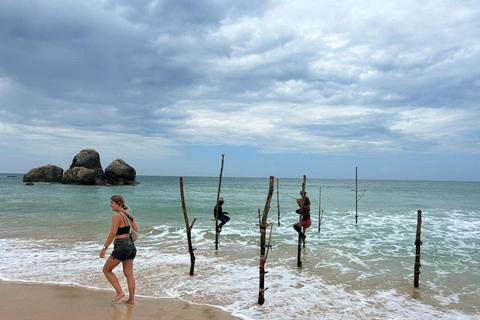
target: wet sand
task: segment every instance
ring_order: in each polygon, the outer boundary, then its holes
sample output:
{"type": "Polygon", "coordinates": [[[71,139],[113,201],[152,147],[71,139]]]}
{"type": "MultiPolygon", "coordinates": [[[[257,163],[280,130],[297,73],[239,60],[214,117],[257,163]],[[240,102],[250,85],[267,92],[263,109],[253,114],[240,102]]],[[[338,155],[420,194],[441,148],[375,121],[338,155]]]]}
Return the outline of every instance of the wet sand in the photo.
{"type": "Polygon", "coordinates": [[[94,319],[111,320],[145,320],[149,319],[176,320],[230,320],[239,319],[226,312],[214,307],[188,304],[177,299],[145,298],[137,297],[134,306],[127,305],[120,301],[116,303],[111,302],[114,296],[114,291],[109,292],[68,285],[55,285],[0,281],[0,318],[12,320],[62,320],[67,319],[90,320],[94,319]]]}

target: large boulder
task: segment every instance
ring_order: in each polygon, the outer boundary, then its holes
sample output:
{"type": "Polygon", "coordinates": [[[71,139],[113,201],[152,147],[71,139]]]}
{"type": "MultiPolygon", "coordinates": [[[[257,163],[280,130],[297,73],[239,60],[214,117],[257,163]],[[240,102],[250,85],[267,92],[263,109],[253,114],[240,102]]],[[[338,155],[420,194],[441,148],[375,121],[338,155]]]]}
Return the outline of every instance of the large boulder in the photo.
{"type": "Polygon", "coordinates": [[[70,166],[70,169],[77,167],[83,167],[94,170],[96,174],[104,175],[104,173],[100,161],[100,155],[96,150],[92,149],[83,149],[74,157],[70,166]]]}
{"type": "Polygon", "coordinates": [[[86,184],[91,185],[100,184],[105,184],[104,179],[105,175],[100,162],[100,155],[96,150],[92,149],[83,149],[74,157],[71,164],[69,169],[65,171],[64,175],[61,182],[65,184],[86,184]]]}
{"type": "Polygon", "coordinates": [[[67,184],[74,184],[93,185],[97,184],[96,174],[94,170],[84,167],[74,167],[66,170],[60,183],[67,184]]]}
{"type": "Polygon", "coordinates": [[[63,169],[57,166],[48,164],[48,165],[43,166],[31,169],[28,173],[23,176],[23,182],[61,182],[63,174],[63,169]]]}
{"type": "Polygon", "coordinates": [[[138,184],[135,180],[136,176],[136,170],[125,162],[122,159],[118,158],[111,163],[105,170],[105,180],[107,184],[138,184]]]}

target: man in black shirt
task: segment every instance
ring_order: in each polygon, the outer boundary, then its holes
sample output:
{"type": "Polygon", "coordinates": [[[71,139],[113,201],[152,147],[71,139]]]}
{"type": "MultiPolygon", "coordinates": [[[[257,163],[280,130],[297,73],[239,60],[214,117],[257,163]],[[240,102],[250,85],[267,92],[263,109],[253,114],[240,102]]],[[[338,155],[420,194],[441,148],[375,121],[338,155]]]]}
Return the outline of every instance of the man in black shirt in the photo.
{"type": "Polygon", "coordinates": [[[230,219],[227,215],[228,215],[228,212],[223,212],[222,207],[222,206],[224,202],[224,198],[220,196],[218,204],[214,208],[214,214],[215,218],[221,221],[220,225],[218,225],[216,232],[219,233],[222,231],[222,226],[226,224],[230,219]]]}

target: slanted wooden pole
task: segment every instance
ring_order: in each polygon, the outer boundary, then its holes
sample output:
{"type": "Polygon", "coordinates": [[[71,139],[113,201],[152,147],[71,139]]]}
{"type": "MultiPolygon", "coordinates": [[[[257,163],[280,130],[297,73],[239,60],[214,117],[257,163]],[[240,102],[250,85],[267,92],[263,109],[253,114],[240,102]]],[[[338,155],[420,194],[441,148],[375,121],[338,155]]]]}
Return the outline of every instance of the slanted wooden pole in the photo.
{"type": "Polygon", "coordinates": [[[278,226],[280,226],[280,210],[279,193],[279,179],[277,179],[277,202],[278,218],[278,226]]]}
{"type": "MultiPolygon", "coordinates": [[[[269,189],[265,206],[262,216],[261,223],[259,224],[260,228],[260,260],[259,273],[260,271],[259,280],[259,289],[258,302],[261,306],[265,301],[264,296],[264,292],[268,289],[265,289],[264,282],[266,272],[265,267],[266,259],[268,255],[268,249],[266,254],[266,248],[269,247],[269,242],[266,246],[266,228],[273,225],[273,223],[268,224],[267,222],[268,210],[269,212],[274,186],[274,177],[270,175],[270,180],[269,189]]],[[[271,239],[271,232],[270,237],[271,239]]]]}
{"type": "Polygon", "coordinates": [[[421,264],[420,263],[420,246],[423,244],[421,240],[421,231],[422,215],[422,211],[418,209],[417,214],[417,223],[416,238],[415,242],[416,248],[415,262],[414,273],[414,287],[417,288],[419,287],[419,276],[421,272],[420,271],[421,264]]]}
{"type": "Polygon", "coordinates": [[[190,271],[190,275],[194,275],[195,257],[194,252],[195,248],[193,248],[192,243],[191,235],[191,231],[196,220],[196,218],[194,218],[191,225],[189,225],[188,215],[186,209],[184,194],[183,187],[183,178],[181,177],[179,178],[180,182],[180,185],[181,203],[185,222],[187,234],[188,247],[189,249],[191,264],[190,271]]]}
{"type": "MultiPolygon", "coordinates": [[[[219,178],[219,184],[218,188],[216,205],[218,209],[221,188],[222,176],[223,172],[224,160],[224,154],[221,154],[222,157],[221,166],[219,178]]],[[[218,226],[218,210],[216,210],[215,215],[215,235],[216,233],[215,242],[215,250],[218,250],[219,238],[219,232],[217,232],[218,226]]]]}
{"type": "MultiPolygon", "coordinates": [[[[303,240],[300,233],[298,235],[298,243],[297,262],[297,267],[300,268],[302,267],[301,255],[302,245],[303,240]]],[[[306,175],[303,176],[302,189],[302,197],[301,206],[302,212],[303,212],[305,197],[305,189],[306,179],[306,175]]],[[[302,225],[303,215],[300,214],[299,221],[299,225],[302,231],[302,225]]]]}

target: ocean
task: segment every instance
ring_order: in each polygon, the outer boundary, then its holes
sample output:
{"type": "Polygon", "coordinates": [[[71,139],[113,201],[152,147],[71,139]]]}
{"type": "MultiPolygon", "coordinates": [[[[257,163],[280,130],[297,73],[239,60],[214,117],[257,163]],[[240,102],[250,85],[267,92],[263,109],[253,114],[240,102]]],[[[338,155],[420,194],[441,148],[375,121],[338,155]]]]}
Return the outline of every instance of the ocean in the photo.
{"type": "MultiPolygon", "coordinates": [[[[196,218],[192,231],[192,240],[196,259],[194,276],[189,275],[190,263],[184,218],[180,198],[179,177],[137,176],[138,186],[85,186],[39,183],[29,187],[22,182],[23,174],[0,174],[0,280],[66,284],[113,291],[102,272],[104,261],[98,255],[109,231],[112,213],[109,207],[110,197],[115,194],[123,195],[139,226],[138,252],[134,267],[137,295],[147,297],[177,298],[191,303],[215,306],[244,319],[480,319],[480,182],[398,181],[358,180],[358,189],[366,191],[358,203],[358,220],[356,224],[355,180],[307,179],[305,189],[311,201],[312,226],[308,229],[305,247],[302,251],[302,268],[297,267],[297,235],[292,225],[298,221],[296,200],[302,187],[302,179],[275,178],[275,188],[267,221],[274,222],[268,258],[265,267],[265,304],[258,305],[260,238],[258,211],[263,211],[268,194],[269,178],[243,178],[223,177],[220,194],[226,199],[222,209],[232,218],[224,227],[219,239],[219,249],[215,250],[215,223],[212,219],[218,188],[218,177],[183,177],[185,203],[190,223],[196,218]],[[415,241],[418,209],[423,210],[421,236],[421,264],[418,288],[414,288],[415,241]],[[319,231],[319,201],[324,215],[319,231]]],[[[115,270],[126,288],[126,283],[119,267],[115,270]]]]}

